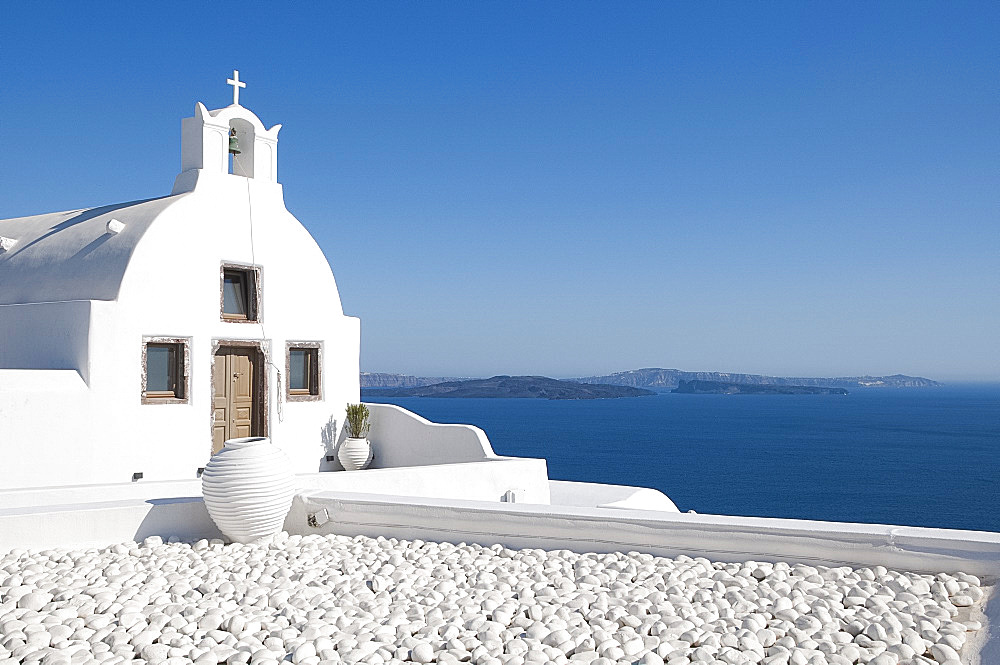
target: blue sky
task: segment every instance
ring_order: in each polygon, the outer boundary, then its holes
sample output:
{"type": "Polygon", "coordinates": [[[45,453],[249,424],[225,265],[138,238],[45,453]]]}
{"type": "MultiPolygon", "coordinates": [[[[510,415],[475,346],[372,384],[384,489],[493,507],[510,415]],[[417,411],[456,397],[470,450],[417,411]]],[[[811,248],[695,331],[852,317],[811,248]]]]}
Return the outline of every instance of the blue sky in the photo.
{"type": "Polygon", "coordinates": [[[164,195],[178,172],[180,120],[200,101],[215,109],[232,101],[226,79],[236,67],[248,85],[240,100],[268,125],[282,123],[278,169],[288,207],[313,234],[332,263],[345,311],[362,318],[362,369],[431,375],[543,374],[564,377],[651,366],[793,375],[916,374],[947,380],[1000,380],[1000,3],[484,3],[232,4],[218,3],[127,4],[7,3],[0,27],[0,218],[164,195]]]}

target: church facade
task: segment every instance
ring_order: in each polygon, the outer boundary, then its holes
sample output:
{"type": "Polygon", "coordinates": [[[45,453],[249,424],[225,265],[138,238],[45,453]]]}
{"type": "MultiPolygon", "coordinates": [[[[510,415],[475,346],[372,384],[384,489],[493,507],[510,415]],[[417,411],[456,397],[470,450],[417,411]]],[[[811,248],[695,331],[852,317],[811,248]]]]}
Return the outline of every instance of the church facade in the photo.
{"type": "Polygon", "coordinates": [[[359,401],[360,320],[344,315],[331,267],[308,231],[286,210],[277,174],[278,125],[267,130],[257,116],[238,103],[239,79],[235,75],[233,105],[212,112],[200,103],[182,125],[182,168],[168,197],[0,221],[0,441],[7,488],[196,478],[211,455],[228,437],[268,436],[288,454],[297,473],[332,469],[327,459],[342,432],[345,404],[359,401]]]}

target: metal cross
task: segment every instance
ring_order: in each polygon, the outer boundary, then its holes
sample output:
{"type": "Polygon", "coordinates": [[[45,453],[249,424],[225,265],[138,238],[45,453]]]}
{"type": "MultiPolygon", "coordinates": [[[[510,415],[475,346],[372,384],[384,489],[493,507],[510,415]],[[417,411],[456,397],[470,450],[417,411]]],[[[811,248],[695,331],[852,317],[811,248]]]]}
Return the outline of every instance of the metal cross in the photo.
{"type": "Polygon", "coordinates": [[[239,88],[246,88],[246,83],[239,80],[239,71],[234,69],[232,79],[227,79],[227,84],[232,85],[233,87],[233,105],[239,105],[239,88]]]}

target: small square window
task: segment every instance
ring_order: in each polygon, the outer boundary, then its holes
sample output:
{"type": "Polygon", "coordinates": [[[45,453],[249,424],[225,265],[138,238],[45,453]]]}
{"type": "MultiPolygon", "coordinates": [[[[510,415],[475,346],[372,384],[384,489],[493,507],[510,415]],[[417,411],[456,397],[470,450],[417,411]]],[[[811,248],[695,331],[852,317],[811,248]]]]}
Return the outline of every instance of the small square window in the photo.
{"type": "Polygon", "coordinates": [[[182,339],[146,338],[143,349],[143,382],[142,399],[144,403],[170,403],[187,401],[187,377],[185,372],[187,341],[182,339]]]}
{"type": "Polygon", "coordinates": [[[230,266],[223,266],[222,273],[222,284],[221,303],[222,319],[228,321],[258,321],[259,292],[258,287],[258,271],[254,268],[245,268],[230,266]]]}
{"type": "Polygon", "coordinates": [[[288,342],[287,349],[286,376],[287,380],[287,396],[290,401],[307,401],[320,399],[320,385],[321,345],[316,342],[288,342]]]}

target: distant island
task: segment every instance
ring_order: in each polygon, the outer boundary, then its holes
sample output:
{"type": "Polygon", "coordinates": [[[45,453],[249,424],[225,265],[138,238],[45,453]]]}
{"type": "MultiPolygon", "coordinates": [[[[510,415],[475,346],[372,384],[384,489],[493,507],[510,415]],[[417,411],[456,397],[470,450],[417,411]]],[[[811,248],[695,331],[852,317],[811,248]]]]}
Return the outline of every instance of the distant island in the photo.
{"type": "Polygon", "coordinates": [[[681,380],[677,388],[672,389],[671,393],[694,394],[739,394],[770,395],[814,395],[818,394],[835,395],[846,395],[850,393],[845,389],[836,387],[781,385],[759,385],[697,380],[681,380]]]}
{"type": "Polygon", "coordinates": [[[750,374],[714,372],[691,372],[674,369],[645,368],[606,375],[571,379],[576,382],[628,386],[658,389],[671,389],[679,387],[681,381],[710,381],[743,385],[798,386],[836,387],[848,389],[908,388],[938,387],[942,384],[929,379],[898,374],[887,376],[863,376],[824,378],[808,377],[780,377],[750,374]]]}
{"type": "MultiPolygon", "coordinates": [[[[614,373],[609,375],[585,377],[566,380],[580,384],[597,384],[649,389],[660,392],[666,392],[679,387],[681,381],[711,381],[739,385],[836,387],[848,389],[916,388],[939,387],[941,383],[925,378],[898,374],[887,376],[863,376],[824,378],[808,377],[780,377],[750,374],[715,372],[692,372],[673,369],[645,368],[614,373]]],[[[474,380],[470,377],[421,377],[401,374],[361,372],[360,384],[363,389],[410,388],[474,380]]]]}
{"type": "Polygon", "coordinates": [[[423,377],[392,373],[360,372],[360,386],[364,389],[374,389],[405,388],[425,386],[446,382],[451,382],[468,380],[475,377],[423,377]]]}
{"type": "Polygon", "coordinates": [[[428,385],[381,389],[366,387],[371,394],[393,397],[479,398],[538,398],[558,400],[579,399],[599,399],[655,395],[654,391],[634,387],[605,385],[585,384],[539,376],[510,376],[502,375],[484,379],[447,381],[428,385]]]}

